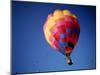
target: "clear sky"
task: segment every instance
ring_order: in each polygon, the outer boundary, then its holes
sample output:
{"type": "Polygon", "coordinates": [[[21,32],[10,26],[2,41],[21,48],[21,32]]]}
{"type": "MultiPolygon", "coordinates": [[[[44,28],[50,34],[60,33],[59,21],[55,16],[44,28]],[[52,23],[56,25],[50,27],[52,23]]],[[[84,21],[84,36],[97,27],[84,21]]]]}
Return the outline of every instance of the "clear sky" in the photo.
{"type": "Polygon", "coordinates": [[[95,62],[96,54],[95,56],[96,50],[96,11],[96,7],[94,6],[72,5],[64,4],[51,4],[31,2],[23,2],[13,1],[12,4],[12,71],[13,73],[17,72],[18,73],[24,73],[39,72],[58,71],[71,70],[90,69],[95,69],[96,61],[95,62]],[[62,9],[67,9],[71,11],[77,15],[80,26],[80,35],[79,40],[76,47],[74,49],[72,54],[71,55],[72,60],[73,58],[73,62],[74,64],[70,66],[66,63],[66,57],[59,52],[58,52],[54,49],[46,42],[43,31],[43,26],[46,19],[47,15],[55,10],[55,9],[59,9],[64,10],[62,9]]]}

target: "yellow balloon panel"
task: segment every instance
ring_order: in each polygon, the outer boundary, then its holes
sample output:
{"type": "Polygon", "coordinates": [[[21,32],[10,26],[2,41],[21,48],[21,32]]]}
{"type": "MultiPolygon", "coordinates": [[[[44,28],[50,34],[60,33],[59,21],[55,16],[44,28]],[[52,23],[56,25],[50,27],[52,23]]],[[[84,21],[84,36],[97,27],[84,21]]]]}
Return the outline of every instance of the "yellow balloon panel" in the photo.
{"type": "Polygon", "coordinates": [[[63,10],[63,14],[66,15],[71,15],[71,12],[68,10],[63,10]]]}
{"type": "Polygon", "coordinates": [[[48,26],[45,26],[49,29],[52,28],[55,24],[55,22],[53,18],[54,17],[49,17],[46,24],[48,26]]]}
{"type": "Polygon", "coordinates": [[[55,13],[54,11],[53,17],[55,21],[63,17],[64,17],[63,12],[60,10],[55,10],[55,13]]]}

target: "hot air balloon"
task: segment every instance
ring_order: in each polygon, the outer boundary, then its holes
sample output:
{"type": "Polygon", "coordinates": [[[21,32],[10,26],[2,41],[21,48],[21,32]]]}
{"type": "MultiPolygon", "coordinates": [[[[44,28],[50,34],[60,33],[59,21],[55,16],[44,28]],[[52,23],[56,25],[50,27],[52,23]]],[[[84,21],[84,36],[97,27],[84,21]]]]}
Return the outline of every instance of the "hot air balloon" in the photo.
{"type": "Polygon", "coordinates": [[[44,35],[46,40],[50,46],[66,56],[67,58],[67,63],[70,65],[74,64],[73,63],[70,56],[78,41],[80,33],[80,26],[77,19],[76,15],[71,12],[68,10],[60,10],[58,9],[56,10],[52,13],[49,14],[45,22],[43,27],[44,35]]]}

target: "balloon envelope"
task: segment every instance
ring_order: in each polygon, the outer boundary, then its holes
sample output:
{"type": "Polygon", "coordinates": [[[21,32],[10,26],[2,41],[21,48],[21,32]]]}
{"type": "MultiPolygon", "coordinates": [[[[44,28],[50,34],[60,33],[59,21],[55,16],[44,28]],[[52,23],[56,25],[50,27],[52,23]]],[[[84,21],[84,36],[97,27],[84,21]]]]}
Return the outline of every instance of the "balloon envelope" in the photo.
{"type": "Polygon", "coordinates": [[[77,17],[68,10],[55,10],[53,14],[49,14],[43,28],[45,37],[50,46],[56,49],[63,54],[69,53],[72,52],[72,51],[77,43],[78,41],[79,36],[80,32],[80,27],[78,22],[77,17]]]}

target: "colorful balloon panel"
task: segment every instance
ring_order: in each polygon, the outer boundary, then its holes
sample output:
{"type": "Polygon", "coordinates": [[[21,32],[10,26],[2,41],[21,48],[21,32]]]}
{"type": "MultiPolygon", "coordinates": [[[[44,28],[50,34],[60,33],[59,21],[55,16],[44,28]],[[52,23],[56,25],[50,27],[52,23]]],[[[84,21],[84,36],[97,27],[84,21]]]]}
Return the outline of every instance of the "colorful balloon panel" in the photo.
{"type": "Polygon", "coordinates": [[[80,32],[80,27],[76,16],[68,10],[55,10],[54,13],[48,15],[47,19],[44,25],[43,29],[46,41],[48,42],[50,46],[58,50],[62,53],[64,54],[67,53],[71,53],[78,41],[79,36],[80,32]]]}

